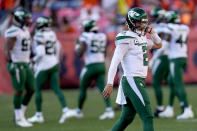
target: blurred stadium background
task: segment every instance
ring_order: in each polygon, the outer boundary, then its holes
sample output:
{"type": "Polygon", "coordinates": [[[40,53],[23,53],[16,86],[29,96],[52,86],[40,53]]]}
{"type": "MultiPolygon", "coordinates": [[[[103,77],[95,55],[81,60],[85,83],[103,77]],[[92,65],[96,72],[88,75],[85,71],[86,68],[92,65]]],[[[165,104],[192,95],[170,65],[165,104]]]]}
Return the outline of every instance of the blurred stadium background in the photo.
{"type": "MultiPolygon", "coordinates": [[[[196,112],[197,106],[195,105],[197,97],[196,95],[197,89],[196,85],[197,83],[197,43],[196,45],[197,39],[196,35],[197,33],[197,0],[0,0],[0,75],[0,118],[6,118],[0,120],[0,130],[12,130],[13,128],[9,127],[11,124],[12,113],[8,113],[12,111],[12,99],[10,94],[12,94],[13,90],[11,86],[10,77],[6,69],[6,62],[4,54],[4,45],[5,41],[4,34],[5,29],[9,27],[12,17],[10,13],[18,6],[22,6],[32,13],[33,23],[30,32],[34,27],[36,18],[44,15],[52,17],[53,21],[53,28],[56,32],[57,36],[60,41],[62,46],[61,65],[60,73],[61,81],[61,88],[77,88],[81,67],[83,66],[83,62],[79,58],[75,56],[74,51],[75,41],[81,32],[81,24],[83,20],[90,18],[96,20],[98,23],[100,30],[106,33],[108,38],[108,43],[106,63],[107,69],[113,54],[115,35],[119,32],[121,27],[124,23],[124,16],[130,8],[138,6],[144,8],[149,13],[154,7],[161,7],[167,10],[176,10],[181,14],[181,18],[184,24],[190,25],[190,34],[188,40],[188,64],[184,74],[184,82],[188,84],[193,84],[192,86],[188,85],[188,95],[189,99],[193,105],[194,112],[196,112]]],[[[28,130],[46,130],[47,127],[52,127],[48,130],[78,130],[78,128],[73,128],[79,124],[79,131],[84,130],[85,131],[94,129],[99,131],[109,129],[116,120],[99,121],[97,118],[98,114],[95,114],[94,110],[98,110],[102,109],[104,105],[100,104],[102,99],[97,100],[94,96],[95,94],[101,97],[93,90],[89,90],[90,98],[86,105],[93,108],[84,109],[86,116],[86,112],[90,112],[89,116],[83,121],[72,120],[67,122],[70,124],[68,124],[61,126],[57,125],[57,117],[59,118],[60,114],[53,114],[53,110],[59,112],[59,109],[53,108],[57,101],[53,101],[51,92],[44,92],[44,98],[45,100],[44,105],[45,111],[48,116],[46,125],[39,125],[36,127],[28,130]],[[95,108],[91,105],[97,102],[99,103],[95,108]],[[87,123],[91,124],[89,129],[87,123]],[[53,104],[47,104],[51,102],[52,100],[53,104]],[[59,128],[55,127],[59,126],[59,128]]],[[[177,123],[176,120],[157,120],[155,124],[157,131],[171,131],[169,129],[183,131],[187,130],[189,131],[193,131],[197,130],[196,121],[185,121],[177,123]],[[174,126],[174,128],[167,128],[169,127],[174,126]],[[156,125],[158,122],[160,126],[156,125]]],[[[69,106],[74,107],[76,106],[78,91],[74,90],[65,90],[64,92],[69,106]]],[[[127,130],[142,130],[135,128],[139,127],[140,120],[138,118],[127,130]]],[[[152,89],[149,89],[153,105],[154,106],[155,101],[152,89]]],[[[28,112],[28,116],[32,115],[33,111],[35,110],[33,99],[30,105],[34,110],[28,112]]],[[[151,76],[149,72],[147,80],[147,84],[151,85],[151,76]]],[[[114,104],[116,92],[113,92],[112,103],[114,104]]],[[[165,94],[168,95],[168,90],[165,88],[165,94]]],[[[167,97],[164,98],[167,104],[167,97]]],[[[116,116],[118,119],[119,113],[116,116]]],[[[45,88],[48,88],[47,84],[45,88]]]]}

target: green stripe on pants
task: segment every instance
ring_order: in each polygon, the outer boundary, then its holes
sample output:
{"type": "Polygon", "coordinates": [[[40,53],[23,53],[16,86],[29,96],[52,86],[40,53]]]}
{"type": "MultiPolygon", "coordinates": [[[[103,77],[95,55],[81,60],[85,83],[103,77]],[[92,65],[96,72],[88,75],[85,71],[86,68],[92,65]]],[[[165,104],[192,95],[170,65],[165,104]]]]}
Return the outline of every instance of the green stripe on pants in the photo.
{"type": "Polygon", "coordinates": [[[127,78],[124,76],[122,79],[122,85],[123,91],[127,101],[127,104],[123,106],[123,110],[120,118],[115,124],[112,129],[112,131],[122,131],[132,122],[134,118],[136,113],[138,113],[143,123],[143,130],[146,131],[153,131],[153,116],[152,112],[149,98],[145,88],[145,79],[143,78],[137,77],[131,78],[133,77],[127,78]],[[134,86],[129,86],[132,84],[134,86]],[[136,88],[137,86],[137,90],[136,88]]]}

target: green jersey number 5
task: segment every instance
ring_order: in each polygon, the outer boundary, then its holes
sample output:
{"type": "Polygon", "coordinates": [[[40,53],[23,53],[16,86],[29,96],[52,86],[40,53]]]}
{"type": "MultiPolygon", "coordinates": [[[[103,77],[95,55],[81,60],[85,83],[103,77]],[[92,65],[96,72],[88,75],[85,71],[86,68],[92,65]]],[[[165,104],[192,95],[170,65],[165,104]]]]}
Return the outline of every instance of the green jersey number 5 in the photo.
{"type": "Polygon", "coordinates": [[[91,50],[89,50],[93,53],[104,53],[105,51],[105,45],[104,41],[100,40],[93,40],[91,43],[91,50]]]}

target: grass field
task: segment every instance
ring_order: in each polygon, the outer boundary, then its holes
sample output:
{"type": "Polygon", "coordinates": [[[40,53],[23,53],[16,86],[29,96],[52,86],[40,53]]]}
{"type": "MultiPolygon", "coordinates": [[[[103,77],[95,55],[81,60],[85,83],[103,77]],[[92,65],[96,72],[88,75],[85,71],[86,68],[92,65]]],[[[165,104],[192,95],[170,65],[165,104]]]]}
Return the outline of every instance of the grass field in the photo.
{"type": "MultiPolygon", "coordinates": [[[[73,118],[69,119],[63,124],[58,124],[58,121],[61,115],[61,110],[60,105],[57,99],[52,91],[44,91],[43,96],[43,110],[45,119],[45,123],[41,124],[34,124],[34,126],[30,128],[25,128],[15,127],[13,123],[13,119],[14,113],[13,115],[12,95],[0,95],[0,131],[59,131],[109,131],[112,126],[119,117],[121,112],[116,112],[116,117],[112,120],[106,120],[100,121],[97,117],[104,112],[104,104],[101,96],[96,89],[88,89],[88,95],[87,100],[84,107],[84,118],[80,119],[73,118]]],[[[154,119],[154,126],[156,131],[197,131],[197,118],[189,120],[182,120],[178,121],[174,118],[172,119],[154,119]]],[[[196,116],[197,114],[197,86],[187,86],[187,92],[189,101],[193,108],[196,116]]],[[[67,105],[71,108],[76,108],[77,104],[78,90],[63,90],[67,100],[67,105]]],[[[141,121],[137,115],[136,118],[132,124],[125,130],[127,131],[142,131],[142,126],[141,121]]],[[[33,115],[35,110],[34,97],[27,110],[26,116],[29,117],[33,115]]],[[[151,98],[151,103],[154,110],[155,107],[155,101],[152,87],[147,89],[149,93],[151,98]]],[[[175,105],[175,115],[177,116],[180,112],[179,104],[176,98],[175,105]]],[[[164,88],[164,103],[167,104],[168,88],[164,88]]],[[[115,90],[112,95],[112,105],[116,107],[115,100],[117,90],[115,90]]]]}

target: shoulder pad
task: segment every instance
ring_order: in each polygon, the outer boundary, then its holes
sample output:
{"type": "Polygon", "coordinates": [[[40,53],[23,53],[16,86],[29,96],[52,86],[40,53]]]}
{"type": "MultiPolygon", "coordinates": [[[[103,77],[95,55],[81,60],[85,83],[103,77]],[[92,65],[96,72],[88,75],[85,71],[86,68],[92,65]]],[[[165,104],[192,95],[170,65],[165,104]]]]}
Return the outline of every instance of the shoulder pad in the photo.
{"type": "Polygon", "coordinates": [[[5,37],[7,38],[12,37],[16,37],[18,35],[19,29],[17,27],[13,26],[9,27],[5,32],[5,37]]]}
{"type": "Polygon", "coordinates": [[[131,40],[136,38],[134,34],[132,33],[133,32],[129,33],[125,31],[124,31],[120,33],[116,36],[115,41],[116,46],[117,44],[126,43],[130,43],[131,40]]]}

